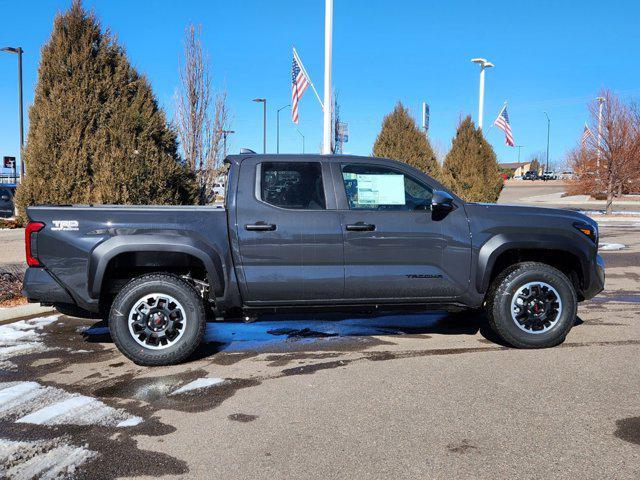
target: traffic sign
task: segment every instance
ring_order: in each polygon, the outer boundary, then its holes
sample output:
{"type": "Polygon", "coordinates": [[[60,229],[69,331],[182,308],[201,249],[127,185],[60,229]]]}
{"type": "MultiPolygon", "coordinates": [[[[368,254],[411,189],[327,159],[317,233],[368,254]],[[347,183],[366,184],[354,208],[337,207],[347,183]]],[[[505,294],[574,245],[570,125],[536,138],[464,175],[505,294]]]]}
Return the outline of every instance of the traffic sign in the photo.
{"type": "Polygon", "coordinates": [[[335,140],[338,142],[347,143],[348,141],[349,135],[348,124],[344,122],[338,122],[337,127],[336,136],[335,140]]]}
{"type": "Polygon", "coordinates": [[[4,156],[3,159],[3,167],[12,169],[15,168],[16,164],[16,158],[11,156],[4,156]]]}

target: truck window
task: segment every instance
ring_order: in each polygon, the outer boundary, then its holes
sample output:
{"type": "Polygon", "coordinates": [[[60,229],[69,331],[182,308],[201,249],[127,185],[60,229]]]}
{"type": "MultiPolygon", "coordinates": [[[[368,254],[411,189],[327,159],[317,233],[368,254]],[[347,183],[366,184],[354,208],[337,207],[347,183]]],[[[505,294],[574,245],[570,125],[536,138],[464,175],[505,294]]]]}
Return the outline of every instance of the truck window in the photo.
{"type": "Polygon", "coordinates": [[[342,165],[342,175],[350,210],[398,210],[402,211],[427,210],[431,209],[432,189],[407,175],[402,172],[385,167],[361,164],[342,165]]]}
{"type": "Polygon", "coordinates": [[[262,201],[278,207],[293,209],[316,210],[326,209],[321,167],[320,162],[265,162],[260,165],[260,189],[262,201]]]}

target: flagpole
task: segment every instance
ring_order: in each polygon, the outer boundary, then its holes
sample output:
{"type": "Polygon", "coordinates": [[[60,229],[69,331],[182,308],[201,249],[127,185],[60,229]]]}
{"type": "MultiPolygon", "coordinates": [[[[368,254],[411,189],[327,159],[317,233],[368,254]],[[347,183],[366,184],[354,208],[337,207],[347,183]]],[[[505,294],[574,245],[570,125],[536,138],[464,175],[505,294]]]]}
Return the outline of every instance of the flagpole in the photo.
{"type": "Polygon", "coordinates": [[[323,124],[323,143],[322,154],[331,154],[332,150],[331,134],[332,130],[331,126],[332,120],[331,102],[332,82],[331,76],[332,62],[332,41],[333,19],[333,0],[325,0],[325,60],[324,83],[324,96],[323,109],[324,113],[323,124]]]}
{"type": "Polygon", "coordinates": [[[311,85],[313,91],[319,102],[322,109],[324,109],[323,103],[312,81],[310,76],[306,70],[299,56],[295,47],[293,47],[293,53],[296,60],[301,69],[304,73],[308,80],[310,85],[311,85]]]}

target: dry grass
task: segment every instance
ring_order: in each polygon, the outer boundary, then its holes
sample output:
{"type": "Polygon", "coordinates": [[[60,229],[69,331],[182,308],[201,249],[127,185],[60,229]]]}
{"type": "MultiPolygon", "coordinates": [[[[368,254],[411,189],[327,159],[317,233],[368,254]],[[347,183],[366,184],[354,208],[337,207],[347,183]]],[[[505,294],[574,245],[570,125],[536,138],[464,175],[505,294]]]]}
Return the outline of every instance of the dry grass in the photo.
{"type": "Polygon", "coordinates": [[[23,226],[22,221],[18,218],[0,218],[0,228],[6,228],[11,229],[20,228],[23,226]]]}
{"type": "Polygon", "coordinates": [[[5,306],[11,306],[22,299],[21,291],[25,268],[21,266],[0,267],[0,305],[5,306]]]}

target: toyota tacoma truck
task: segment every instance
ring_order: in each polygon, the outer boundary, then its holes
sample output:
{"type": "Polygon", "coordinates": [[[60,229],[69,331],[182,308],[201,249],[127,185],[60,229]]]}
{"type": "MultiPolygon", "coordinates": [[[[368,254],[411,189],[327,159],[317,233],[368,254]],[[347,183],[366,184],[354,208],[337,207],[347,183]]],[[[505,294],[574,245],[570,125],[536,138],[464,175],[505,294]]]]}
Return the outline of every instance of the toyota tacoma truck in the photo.
{"type": "Polygon", "coordinates": [[[465,202],[432,178],[400,161],[350,156],[241,154],[229,156],[224,206],[34,206],[27,208],[26,254],[29,267],[24,278],[24,295],[31,301],[55,306],[60,312],[76,316],[108,318],[112,339],[123,354],[140,365],[168,365],[186,360],[202,340],[207,319],[244,316],[252,318],[264,311],[361,308],[484,309],[490,326],[503,341],[516,348],[552,347],[563,341],[575,323],[578,303],[599,293],[604,287],[604,262],[598,254],[598,225],[583,214],[564,210],[465,202]]]}

